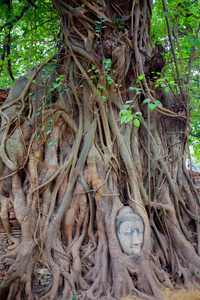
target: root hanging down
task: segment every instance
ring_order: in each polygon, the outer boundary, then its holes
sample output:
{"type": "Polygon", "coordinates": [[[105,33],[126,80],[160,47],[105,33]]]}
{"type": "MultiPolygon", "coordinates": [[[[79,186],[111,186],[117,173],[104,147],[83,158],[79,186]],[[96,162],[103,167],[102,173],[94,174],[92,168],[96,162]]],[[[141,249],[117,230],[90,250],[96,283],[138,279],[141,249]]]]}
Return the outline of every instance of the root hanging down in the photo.
{"type": "MultiPolygon", "coordinates": [[[[135,295],[143,299],[163,299],[159,289],[164,286],[172,289],[178,284],[183,284],[188,290],[193,283],[198,289],[200,285],[199,228],[199,195],[185,168],[188,123],[186,110],[180,115],[169,107],[169,102],[178,102],[179,98],[171,92],[167,95],[162,87],[156,88],[149,77],[156,64],[149,36],[151,8],[149,1],[129,1],[119,4],[117,0],[105,5],[104,1],[99,1],[98,7],[93,1],[52,1],[60,16],[66,43],[55,58],[30,71],[14,83],[6,100],[0,110],[2,120],[0,134],[0,188],[1,218],[9,244],[2,250],[1,265],[5,267],[7,258],[12,261],[0,285],[0,299],[66,299],[92,300],[97,299],[119,299],[128,295],[135,295]],[[21,235],[16,237],[12,226],[9,222],[10,208],[14,211],[21,235]],[[150,111],[143,100],[147,98],[154,103],[158,98],[163,106],[150,111]],[[127,17],[122,29],[116,19],[121,20],[123,12],[127,17]],[[154,57],[154,61],[146,60],[144,49],[149,57],[154,57]],[[124,207],[128,207],[128,215],[122,214],[124,207]],[[138,76],[142,74],[146,75],[137,83],[138,76]]],[[[164,60],[159,56],[162,65],[164,60]]]]}

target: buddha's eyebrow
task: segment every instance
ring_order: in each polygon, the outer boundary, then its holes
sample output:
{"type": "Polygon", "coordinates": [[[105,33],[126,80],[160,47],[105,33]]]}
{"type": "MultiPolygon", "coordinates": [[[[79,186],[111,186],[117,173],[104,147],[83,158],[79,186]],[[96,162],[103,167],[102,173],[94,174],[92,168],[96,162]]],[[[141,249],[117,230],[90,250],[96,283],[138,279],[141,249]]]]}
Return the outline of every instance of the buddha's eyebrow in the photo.
{"type": "Polygon", "coordinates": [[[143,230],[144,228],[144,226],[138,226],[138,229],[142,230],[141,229],[143,230]]]}
{"type": "Polygon", "coordinates": [[[125,229],[124,232],[127,233],[131,233],[132,231],[132,229],[125,229]]]}

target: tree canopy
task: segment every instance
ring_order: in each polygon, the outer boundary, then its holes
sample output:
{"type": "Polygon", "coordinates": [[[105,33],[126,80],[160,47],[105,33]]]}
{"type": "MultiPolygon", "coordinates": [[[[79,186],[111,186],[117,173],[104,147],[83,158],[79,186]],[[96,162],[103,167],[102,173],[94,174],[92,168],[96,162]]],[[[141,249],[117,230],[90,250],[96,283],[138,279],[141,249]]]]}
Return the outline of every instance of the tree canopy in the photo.
{"type": "Polygon", "coordinates": [[[153,9],[152,28],[151,32],[153,41],[162,40],[166,51],[165,55],[166,61],[166,65],[164,68],[163,72],[171,81],[171,88],[174,89],[183,90],[190,99],[190,106],[192,110],[191,117],[191,134],[189,139],[190,145],[193,145],[195,152],[194,156],[200,160],[200,144],[198,140],[200,127],[199,119],[200,113],[199,108],[199,99],[200,95],[199,86],[199,74],[200,54],[199,50],[200,42],[199,32],[200,28],[199,23],[200,13],[198,1],[166,1],[165,8],[164,10],[162,1],[156,1],[153,9]],[[169,28],[171,32],[171,43],[169,37],[169,28]],[[174,48],[175,56],[172,51],[172,46],[174,48]],[[169,27],[168,29],[166,22],[169,22],[169,27]],[[177,68],[176,70],[175,60],[177,64],[177,68]]]}
{"type": "Polygon", "coordinates": [[[1,72],[1,87],[7,87],[11,86],[13,81],[33,67],[37,65],[44,60],[44,58],[55,54],[57,50],[59,40],[62,40],[62,35],[60,29],[60,23],[52,3],[49,1],[34,2],[30,1],[10,1],[2,0],[0,6],[1,20],[0,27],[1,37],[0,52],[1,58],[0,62],[1,72]]]}

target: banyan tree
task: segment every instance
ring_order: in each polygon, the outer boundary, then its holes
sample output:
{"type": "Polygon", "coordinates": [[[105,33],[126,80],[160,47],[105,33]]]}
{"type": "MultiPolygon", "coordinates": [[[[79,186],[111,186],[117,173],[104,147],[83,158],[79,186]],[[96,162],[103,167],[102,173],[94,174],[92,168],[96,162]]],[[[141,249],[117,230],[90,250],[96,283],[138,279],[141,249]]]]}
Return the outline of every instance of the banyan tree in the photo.
{"type": "Polygon", "coordinates": [[[57,55],[31,70],[14,83],[1,109],[0,156],[0,187],[1,217],[10,244],[3,258],[10,257],[13,261],[0,286],[0,299],[76,299],[119,299],[127,295],[135,295],[143,299],[163,299],[159,288],[166,287],[173,289],[175,284],[182,284],[189,289],[192,284],[200,288],[200,274],[199,195],[185,167],[189,129],[189,98],[182,88],[176,95],[166,83],[159,86],[159,79],[166,80],[161,73],[166,61],[160,44],[153,48],[150,37],[150,20],[152,13],[152,1],[142,0],[113,1],[71,0],[52,0],[60,19],[64,38],[57,55]],[[124,252],[116,231],[120,223],[116,219],[122,208],[129,206],[141,224],[143,239],[139,250],[131,254],[124,252]],[[53,280],[39,295],[34,288],[38,275],[37,270],[43,267],[47,268],[53,280]],[[13,237],[8,218],[8,208],[12,206],[21,230],[21,237],[13,237]]]}

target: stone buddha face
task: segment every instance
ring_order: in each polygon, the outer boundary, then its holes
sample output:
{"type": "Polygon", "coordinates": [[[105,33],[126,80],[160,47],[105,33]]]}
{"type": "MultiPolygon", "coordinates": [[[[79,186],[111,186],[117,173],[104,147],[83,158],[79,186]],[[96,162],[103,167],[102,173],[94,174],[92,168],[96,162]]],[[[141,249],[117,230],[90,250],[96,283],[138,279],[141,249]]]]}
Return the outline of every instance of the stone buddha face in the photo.
{"type": "Polygon", "coordinates": [[[125,253],[130,255],[132,254],[136,254],[140,253],[143,241],[144,231],[144,225],[142,219],[139,215],[135,214],[131,207],[127,206],[126,206],[120,210],[117,215],[116,220],[116,232],[122,249],[125,253]]]}

